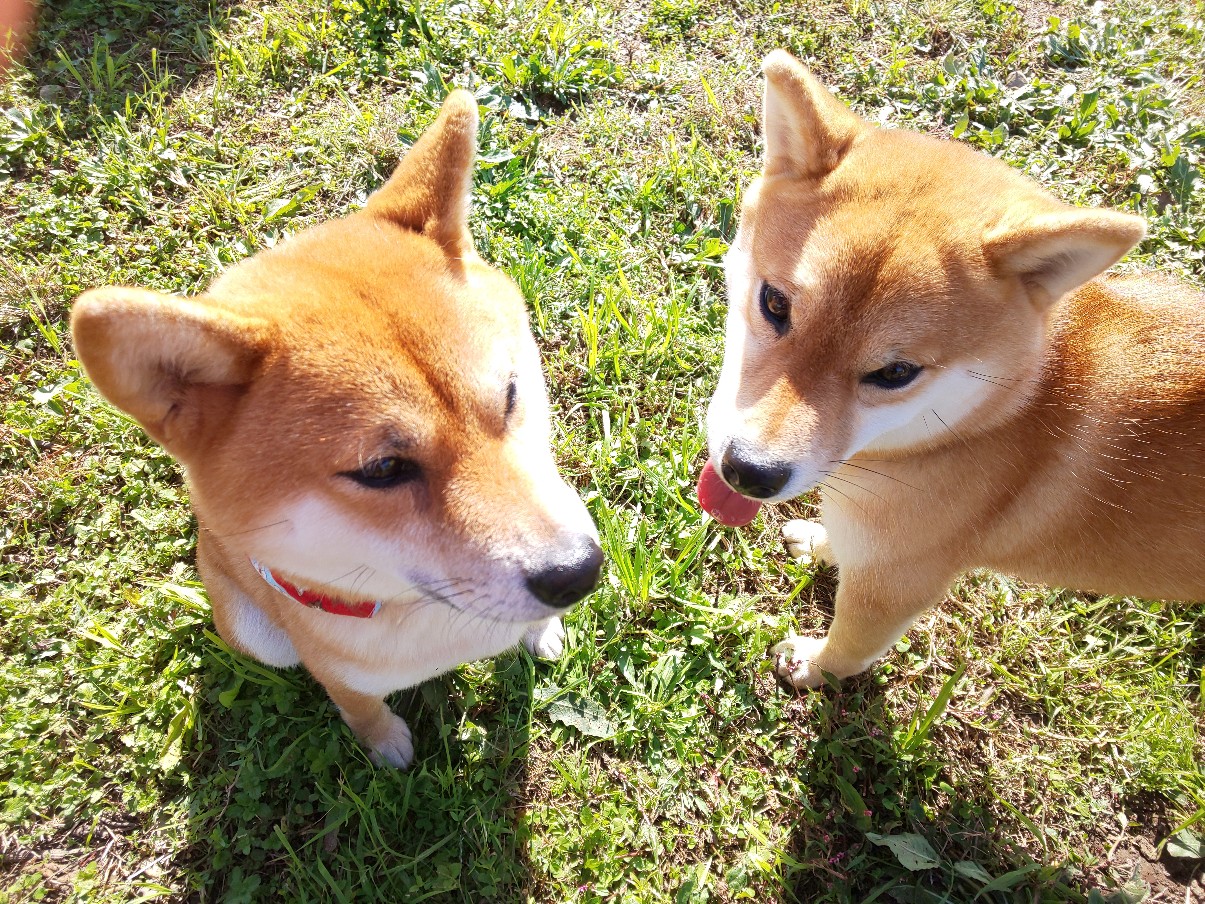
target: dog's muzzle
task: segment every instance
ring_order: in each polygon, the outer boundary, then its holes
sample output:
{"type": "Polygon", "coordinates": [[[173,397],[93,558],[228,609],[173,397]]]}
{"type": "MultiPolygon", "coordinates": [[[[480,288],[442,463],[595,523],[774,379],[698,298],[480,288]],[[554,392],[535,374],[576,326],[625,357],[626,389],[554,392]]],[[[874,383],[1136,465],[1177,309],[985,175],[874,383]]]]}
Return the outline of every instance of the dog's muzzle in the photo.
{"type": "Polygon", "coordinates": [[[779,494],[791,479],[793,469],[791,465],[759,456],[752,448],[734,439],[723,453],[720,464],[722,477],[734,490],[745,496],[760,500],[769,499],[779,494]]]}
{"type": "Polygon", "coordinates": [[[604,558],[601,548],[593,538],[580,533],[555,549],[549,561],[538,563],[526,570],[526,586],[535,597],[548,606],[559,609],[567,609],[582,599],[594,589],[598,582],[604,558]]]}

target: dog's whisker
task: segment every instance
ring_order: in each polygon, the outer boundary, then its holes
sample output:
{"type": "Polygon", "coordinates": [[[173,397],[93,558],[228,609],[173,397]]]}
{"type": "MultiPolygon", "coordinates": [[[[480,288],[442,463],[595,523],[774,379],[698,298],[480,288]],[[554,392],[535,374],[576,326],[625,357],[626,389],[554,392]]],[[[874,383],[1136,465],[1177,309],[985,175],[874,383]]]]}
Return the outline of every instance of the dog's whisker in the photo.
{"type": "Polygon", "coordinates": [[[826,483],[822,483],[818,485],[822,490],[825,490],[835,493],[844,498],[864,512],[866,511],[865,507],[860,504],[847,494],[834,487],[830,486],[826,483]]]}
{"type": "Polygon", "coordinates": [[[920,491],[920,488],[892,475],[856,464],[848,460],[841,460],[837,463],[883,477],[894,481],[915,490],[920,491]]]}
{"type": "Polygon", "coordinates": [[[931,409],[932,413],[943,426],[953,435],[961,441],[965,443],[965,442],[958,432],[957,432],[951,428],[935,409],[931,409]]]}
{"type": "Polygon", "coordinates": [[[212,535],[218,539],[227,539],[235,537],[243,536],[287,524],[291,524],[291,519],[283,519],[278,521],[245,530],[232,532],[223,534],[218,533],[211,528],[198,521],[198,525],[200,529],[212,535]]]}
{"type": "Polygon", "coordinates": [[[321,582],[328,586],[337,586],[342,582],[349,579],[353,580],[352,592],[354,592],[354,576],[362,573],[367,566],[362,564],[328,581],[321,582]]]}
{"type": "Polygon", "coordinates": [[[886,501],[883,496],[846,477],[842,477],[835,474],[830,474],[826,480],[836,480],[849,485],[856,489],[869,494],[882,501],[886,501]]]}

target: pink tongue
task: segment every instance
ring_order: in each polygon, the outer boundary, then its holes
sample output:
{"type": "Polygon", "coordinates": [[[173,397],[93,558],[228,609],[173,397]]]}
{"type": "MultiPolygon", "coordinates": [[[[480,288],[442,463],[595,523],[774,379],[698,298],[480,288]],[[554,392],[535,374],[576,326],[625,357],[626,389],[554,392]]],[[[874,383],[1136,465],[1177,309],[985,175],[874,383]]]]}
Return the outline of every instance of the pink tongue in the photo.
{"type": "Polygon", "coordinates": [[[754,519],[761,507],[761,503],[738,494],[725,484],[708,459],[700,475],[697,486],[697,493],[701,508],[722,524],[733,527],[746,525],[754,519]]]}

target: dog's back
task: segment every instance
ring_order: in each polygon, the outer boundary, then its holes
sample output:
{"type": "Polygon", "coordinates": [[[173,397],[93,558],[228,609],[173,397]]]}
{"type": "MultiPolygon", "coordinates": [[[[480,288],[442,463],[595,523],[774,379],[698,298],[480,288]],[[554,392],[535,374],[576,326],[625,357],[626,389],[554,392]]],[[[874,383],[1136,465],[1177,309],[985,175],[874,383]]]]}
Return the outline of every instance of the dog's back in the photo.
{"type": "Polygon", "coordinates": [[[1205,296],[1173,280],[1157,276],[1090,282],[1067,299],[1056,313],[1051,328],[1051,349],[1036,393],[1009,440],[1015,451],[1014,471],[1027,477],[1009,533],[1024,542],[1007,544],[1007,555],[986,555],[982,564],[1034,580],[1084,589],[1157,598],[1205,599],[1205,367],[1205,296]]]}

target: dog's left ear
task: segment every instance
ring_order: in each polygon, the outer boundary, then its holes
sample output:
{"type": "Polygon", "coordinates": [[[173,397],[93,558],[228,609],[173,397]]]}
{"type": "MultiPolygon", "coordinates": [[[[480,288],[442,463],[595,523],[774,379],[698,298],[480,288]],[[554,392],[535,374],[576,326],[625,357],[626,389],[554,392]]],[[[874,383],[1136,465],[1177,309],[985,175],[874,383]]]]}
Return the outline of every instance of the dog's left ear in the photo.
{"type": "Polygon", "coordinates": [[[762,67],[766,79],[763,115],[765,146],[764,172],[765,176],[784,175],[808,178],[821,178],[836,168],[857,137],[870,126],[838,99],[800,62],[786,50],[775,50],[766,57],[762,67]]]}
{"type": "Polygon", "coordinates": [[[1021,205],[985,234],[983,243],[984,253],[999,274],[1019,277],[1029,292],[1032,301],[1040,307],[1049,307],[1069,292],[1104,272],[1143,238],[1147,226],[1142,218],[1109,210],[1076,208],[1051,198],[1044,198],[1039,202],[1021,205]]]}
{"type": "Polygon", "coordinates": [[[468,224],[468,209],[477,139],[478,119],[477,105],[471,94],[463,90],[454,90],[447,97],[436,120],[418,139],[399,164],[391,177],[369,200],[365,208],[368,213],[388,219],[410,230],[423,234],[440,244],[451,257],[459,257],[474,250],[468,224]]]}

